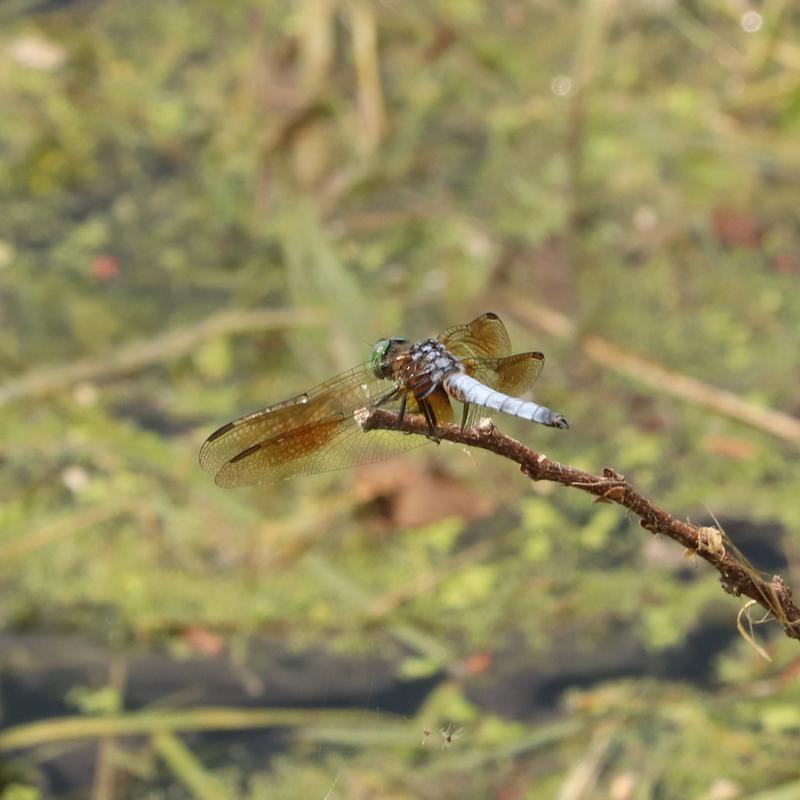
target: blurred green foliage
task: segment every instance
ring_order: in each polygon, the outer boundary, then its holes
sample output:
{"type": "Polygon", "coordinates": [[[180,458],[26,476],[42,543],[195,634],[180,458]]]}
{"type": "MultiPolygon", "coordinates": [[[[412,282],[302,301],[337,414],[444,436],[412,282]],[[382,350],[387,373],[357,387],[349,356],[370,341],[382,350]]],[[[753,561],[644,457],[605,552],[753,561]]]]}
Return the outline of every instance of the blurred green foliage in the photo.
{"type": "MultiPolygon", "coordinates": [[[[627,637],[652,657],[684,642],[710,618],[734,628],[738,602],[721,594],[715,575],[643,533],[616,507],[591,505],[581,494],[528,485],[507,463],[443,445],[399,463],[429,463],[495,504],[491,517],[471,522],[472,509],[415,528],[382,518],[351,489],[370,480],[370,472],[313,477],[243,494],[218,491],[196,465],[203,436],[228,419],[302,390],[365,358],[371,342],[384,335],[425,336],[491,308],[507,318],[518,350],[542,348],[549,359],[536,395],[573,422],[569,434],[497,422],[553,457],[595,471],[610,464],[675,515],[776,523],[797,587],[800,464],[790,444],[640,386],[588,360],[573,341],[549,337],[504,312],[504,296],[559,309],[585,334],[598,334],[661,364],[762,405],[799,416],[800,230],[797,225],[800,113],[800,19],[790,3],[767,0],[750,19],[740,5],[715,0],[693,3],[386,2],[327,0],[202,3],[78,2],[41,10],[19,3],[0,31],[0,371],[8,384],[56,365],[120,352],[130,343],[190,327],[226,310],[287,309],[314,315],[275,327],[205,337],[197,346],[135,370],[76,382],[0,405],[0,626],[12,630],[68,630],[102,639],[117,657],[134,647],[170,645],[178,658],[193,652],[187,629],[218,633],[232,658],[246,667],[249,637],[267,633],[294,650],[315,646],[391,659],[400,678],[450,672],[409,726],[406,745],[296,743],[261,768],[247,771],[218,759],[208,768],[227,795],[254,798],[732,798],[799,780],[797,643],[768,637],[771,665],[737,639],[698,681],[613,680],[570,692],[557,720],[498,718],[469,698],[473,685],[534,664],[575,676],[575,659],[589,664],[627,637]],[[495,654],[486,676],[463,671],[475,653],[495,654]],[[439,728],[452,722],[465,732],[444,752],[439,728]],[[431,577],[429,589],[413,590],[420,575],[431,577]]],[[[70,697],[88,715],[124,708],[124,690],[77,686],[70,697]]],[[[142,796],[165,775],[123,753],[118,760],[142,796]]],[[[32,777],[0,774],[2,800],[40,797],[32,777]]],[[[191,754],[162,753],[177,781],[191,754]]],[[[182,784],[191,795],[202,753],[182,784]]]]}

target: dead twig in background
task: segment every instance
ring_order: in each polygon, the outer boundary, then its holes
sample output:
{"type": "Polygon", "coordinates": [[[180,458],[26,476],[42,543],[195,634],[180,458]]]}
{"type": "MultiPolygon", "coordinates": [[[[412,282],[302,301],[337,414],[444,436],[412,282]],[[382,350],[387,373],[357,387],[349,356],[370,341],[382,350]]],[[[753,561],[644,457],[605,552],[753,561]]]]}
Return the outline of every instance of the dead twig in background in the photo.
{"type": "MultiPolygon", "coordinates": [[[[771,434],[800,448],[800,420],[783,412],[755,405],[732,393],[663,367],[651,360],[635,354],[599,336],[586,336],[579,343],[585,355],[609,370],[621,374],[660,392],[674,396],[771,434]]],[[[554,310],[504,296],[503,303],[517,318],[561,338],[575,335],[575,326],[568,318],[554,310]]]]}
{"type": "Polygon", "coordinates": [[[232,310],[219,313],[199,323],[164,333],[149,339],[128,343],[105,355],[81,359],[64,365],[55,365],[36,369],[0,385],[0,407],[19,400],[42,397],[62,390],[84,381],[106,380],[130,373],[186,355],[204,342],[225,335],[298,326],[322,325],[328,320],[322,312],[312,309],[300,310],[232,310]]]}
{"type": "Polygon", "coordinates": [[[566,193],[566,220],[565,235],[571,262],[580,268],[582,251],[580,244],[582,232],[586,221],[586,209],[584,181],[587,120],[587,107],[593,81],[608,50],[606,43],[616,11],[615,4],[597,0],[588,0],[584,5],[585,11],[577,38],[571,73],[566,91],[570,98],[567,114],[565,144],[565,156],[567,168],[566,193]]]}
{"type": "Polygon", "coordinates": [[[757,407],[732,393],[709,385],[685,375],[664,368],[646,359],[626,351],[622,348],[598,337],[593,336],[583,339],[583,350],[596,361],[623,374],[647,385],[702,406],[779,437],[800,446],[800,420],[776,410],[757,407]]]}
{"type": "MultiPolygon", "coordinates": [[[[75,535],[135,510],[138,504],[126,496],[109,500],[87,507],[69,511],[55,517],[34,531],[26,531],[10,538],[0,545],[0,564],[5,569],[16,559],[22,558],[59,540],[75,535]]],[[[13,569],[19,568],[15,564],[13,569]]]]}
{"type": "Polygon", "coordinates": [[[358,107],[362,145],[366,154],[371,155],[376,152],[384,136],[388,126],[380,74],[379,64],[377,22],[373,5],[362,0],[350,0],[348,7],[352,27],[353,55],[355,63],[358,89],[358,107]]]}
{"type": "MultiPolygon", "coordinates": [[[[104,736],[99,738],[97,745],[91,800],[113,800],[115,784],[115,773],[114,752],[118,745],[116,737],[112,736],[104,736]]],[[[125,687],[127,680],[127,659],[121,654],[117,653],[110,658],[109,667],[108,686],[114,690],[121,699],[124,695],[125,687]]]]}
{"type": "MultiPolygon", "coordinates": [[[[579,489],[595,496],[601,502],[613,502],[625,507],[640,517],[640,525],[653,534],[663,534],[696,553],[720,572],[723,590],[735,596],[744,595],[754,600],[775,616],[789,638],[800,639],[800,608],[793,602],[791,590],[777,574],[767,583],[734,547],[722,548],[709,547],[707,534],[703,527],[679,520],[633,489],[623,476],[610,468],[605,468],[602,475],[595,475],[567,465],[561,464],[533,451],[514,439],[497,431],[493,426],[462,429],[456,425],[440,425],[435,432],[441,439],[490,451],[518,463],[523,473],[533,480],[546,480],[579,489]]],[[[365,431],[378,429],[397,430],[420,435],[428,435],[427,422],[420,416],[407,415],[398,425],[398,414],[381,409],[365,409],[357,413],[356,420],[365,431]]]]}

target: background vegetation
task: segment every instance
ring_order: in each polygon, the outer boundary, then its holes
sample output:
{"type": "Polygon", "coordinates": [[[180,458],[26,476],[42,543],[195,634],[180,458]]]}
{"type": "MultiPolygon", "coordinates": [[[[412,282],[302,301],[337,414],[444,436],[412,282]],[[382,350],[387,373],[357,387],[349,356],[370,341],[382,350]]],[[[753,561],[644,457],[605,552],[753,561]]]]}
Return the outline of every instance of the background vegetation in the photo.
{"type": "Polygon", "coordinates": [[[12,3],[0,5],[0,424],[0,666],[2,674],[0,797],[431,798],[788,798],[800,795],[800,650],[773,625],[757,629],[769,664],[735,632],[739,600],[721,593],[716,574],[638,528],[617,507],[592,505],[581,493],[531,485],[501,460],[442,444],[385,464],[243,492],[219,491],[196,465],[198,445],[217,425],[363,361],[373,340],[385,335],[425,336],[489,309],[506,319],[518,350],[543,349],[549,359],[535,396],[571,419],[569,433],[496,422],[551,457],[595,472],[610,464],[667,509],[694,521],[717,519],[755,565],[800,586],[799,434],[800,269],[797,185],[800,174],[800,15],[790,2],[578,2],[364,0],[12,3]],[[598,340],[670,370],[668,380],[615,368],[619,357],[598,357],[598,340]],[[749,423],[718,410],[725,390],[754,410],[749,423]],[[702,381],[705,393],[688,401],[673,394],[684,376],[702,381]],[[73,714],[69,735],[52,721],[73,714]]]}

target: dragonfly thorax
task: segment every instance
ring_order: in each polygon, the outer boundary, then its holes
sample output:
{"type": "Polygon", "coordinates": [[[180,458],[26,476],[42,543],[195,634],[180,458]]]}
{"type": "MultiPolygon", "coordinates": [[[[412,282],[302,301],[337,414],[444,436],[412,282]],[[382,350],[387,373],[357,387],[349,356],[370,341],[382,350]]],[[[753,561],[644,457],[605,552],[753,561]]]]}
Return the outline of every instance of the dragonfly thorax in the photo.
{"type": "Polygon", "coordinates": [[[464,372],[465,368],[461,360],[447,350],[444,344],[437,340],[430,339],[415,343],[406,352],[399,355],[395,360],[394,376],[402,384],[410,388],[416,397],[425,397],[437,387],[441,385],[447,376],[464,372]]]}
{"type": "Polygon", "coordinates": [[[441,385],[447,376],[463,373],[465,368],[461,360],[447,350],[443,343],[435,339],[429,339],[410,344],[408,339],[393,338],[380,340],[372,349],[370,357],[370,364],[377,377],[395,381],[398,387],[404,387],[419,399],[424,398],[441,385]]]}
{"type": "Polygon", "coordinates": [[[448,374],[464,371],[463,362],[446,349],[445,345],[437,340],[429,339],[412,345],[409,352],[411,360],[429,374],[435,382],[440,383],[448,374]]]}

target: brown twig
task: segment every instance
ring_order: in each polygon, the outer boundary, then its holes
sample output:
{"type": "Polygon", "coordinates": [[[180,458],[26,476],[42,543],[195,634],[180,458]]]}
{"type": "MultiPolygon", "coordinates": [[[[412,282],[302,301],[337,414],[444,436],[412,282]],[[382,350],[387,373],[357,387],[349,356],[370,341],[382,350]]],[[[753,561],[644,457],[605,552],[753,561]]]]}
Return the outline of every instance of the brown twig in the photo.
{"type": "MultiPolygon", "coordinates": [[[[546,480],[579,489],[595,496],[598,502],[613,502],[625,507],[640,517],[641,526],[652,533],[668,536],[711,564],[720,573],[723,590],[735,596],[744,595],[754,600],[774,615],[790,638],[800,639],[800,610],[793,601],[790,589],[778,574],[767,582],[733,546],[710,546],[707,528],[679,520],[633,489],[623,476],[610,468],[605,468],[602,475],[595,475],[568,465],[561,464],[533,451],[514,439],[503,434],[490,425],[463,429],[456,425],[440,425],[435,432],[441,439],[490,451],[519,464],[524,475],[534,480],[546,480]]],[[[420,435],[428,435],[427,422],[419,415],[407,415],[399,425],[397,413],[381,409],[365,409],[357,413],[357,421],[365,431],[378,429],[397,430],[420,435]]]]}

